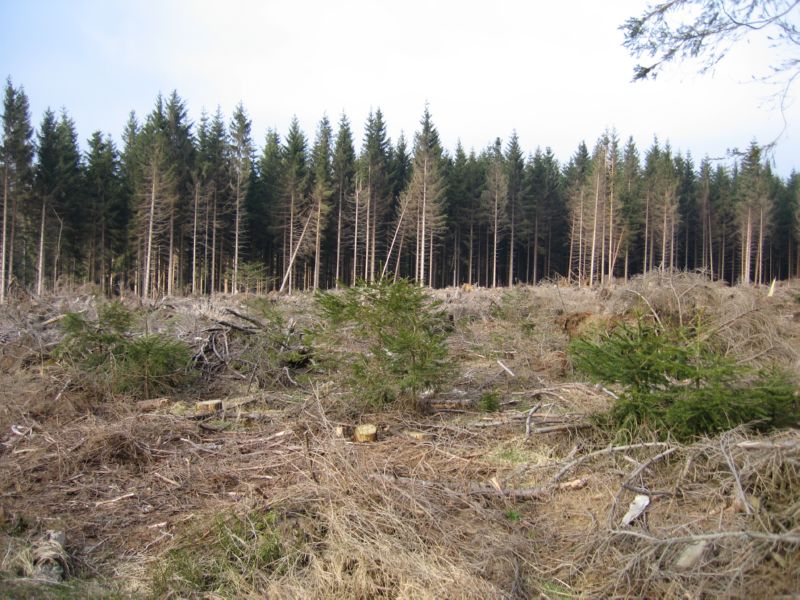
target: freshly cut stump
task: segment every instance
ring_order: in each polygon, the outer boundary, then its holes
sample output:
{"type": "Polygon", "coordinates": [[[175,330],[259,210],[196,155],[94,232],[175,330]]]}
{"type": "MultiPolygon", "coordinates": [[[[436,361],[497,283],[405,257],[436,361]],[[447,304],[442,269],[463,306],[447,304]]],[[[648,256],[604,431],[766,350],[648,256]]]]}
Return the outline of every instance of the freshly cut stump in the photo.
{"type": "Polygon", "coordinates": [[[169,398],[158,398],[154,399],[150,399],[138,401],[136,404],[137,408],[142,412],[152,412],[168,406],[170,402],[169,398]]]}
{"type": "Polygon", "coordinates": [[[356,427],[354,434],[354,441],[362,443],[369,442],[375,442],[377,439],[377,426],[370,424],[364,424],[356,427]]]}
{"type": "Polygon", "coordinates": [[[197,415],[204,414],[213,414],[222,410],[223,406],[222,400],[210,400],[197,402],[195,406],[195,411],[197,415]]]}

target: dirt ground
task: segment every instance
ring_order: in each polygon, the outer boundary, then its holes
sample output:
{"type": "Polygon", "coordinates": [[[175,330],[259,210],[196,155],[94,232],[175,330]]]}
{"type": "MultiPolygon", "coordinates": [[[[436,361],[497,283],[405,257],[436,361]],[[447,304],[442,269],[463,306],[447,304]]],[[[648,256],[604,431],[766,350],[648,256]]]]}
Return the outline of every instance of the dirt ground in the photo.
{"type": "Polygon", "coordinates": [[[590,417],[611,407],[616,391],[589,384],[573,371],[566,349],[571,338],[641,313],[682,321],[700,313],[730,354],[751,365],[777,364],[800,378],[800,282],[780,283],[770,298],[766,288],[730,287],[691,275],[651,276],[601,289],[559,287],[554,284],[499,290],[436,290],[454,326],[448,343],[454,378],[426,396],[426,413],[366,407],[330,366],[312,359],[294,368],[275,363],[257,369],[258,328],[269,321],[290,347],[318,320],[311,296],[165,300],[146,310],[147,327],[184,340],[194,348],[198,379],[189,389],[148,407],[125,395],[103,395],[81,383],[53,356],[65,312],[95,315],[97,300],[89,291],[66,298],[19,298],[0,310],[0,598],[88,598],[798,598],[800,594],[800,431],[794,428],[759,436],[745,427],[686,445],[644,434],[634,440],[614,438],[590,417]],[[357,444],[349,436],[350,428],[365,423],[377,425],[377,441],[357,444]],[[195,401],[220,399],[224,409],[208,415],[195,415],[195,401]],[[628,520],[635,500],[648,503],[643,513],[628,520]]]}

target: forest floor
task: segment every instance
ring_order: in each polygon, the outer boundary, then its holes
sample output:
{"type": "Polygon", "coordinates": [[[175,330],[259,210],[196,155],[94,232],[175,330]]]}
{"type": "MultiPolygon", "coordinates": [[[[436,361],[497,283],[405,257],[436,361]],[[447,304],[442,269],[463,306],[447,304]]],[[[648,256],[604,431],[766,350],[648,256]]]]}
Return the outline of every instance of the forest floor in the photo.
{"type": "Polygon", "coordinates": [[[79,384],[51,354],[62,335],[58,320],[68,311],[95,312],[97,302],[92,294],[20,299],[0,310],[0,598],[614,598],[797,597],[800,592],[800,430],[788,429],[761,436],[745,428],[683,444],[646,434],[624,440],[597,426],[591,416],[612,406],[614,390],[591,385],[574,373],[566,350],[570,338],[640,311],[683,319],[700,313],[730,353],[754,365],[778,364],[800,376],[800,282],[781,283],[770,298],[766,288],[730,287],[689,275],[653,276],[601,289],[558,287],[553,284],[500,290],[434,290],[455,325],[448,347],[454,375],[447,386],[426,398],[426,413],[367,407],[328,365],[245,367],[263,339],[257,330],[267,314],[288,346],[317,320],[312,295],[165,300],[147,310],[147,326],[187,341],[203,357],[202,375],[190,390],[147,406],[122,395],[99,397],[79,384]],[[349,428],[365,423],[377,425],[377,442],[353,443],[349,428]],[[223,409],[207,416],[195,415],[196,400],[222,399],[223,409]],[[650,501],[642,515],[630,519],[633,501],[650,501]]]}

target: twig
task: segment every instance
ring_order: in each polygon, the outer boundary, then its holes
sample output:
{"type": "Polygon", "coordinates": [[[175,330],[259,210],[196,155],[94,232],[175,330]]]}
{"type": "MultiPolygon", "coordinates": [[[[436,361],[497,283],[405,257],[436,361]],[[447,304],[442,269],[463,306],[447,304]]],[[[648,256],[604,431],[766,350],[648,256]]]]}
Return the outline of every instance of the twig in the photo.
{"type": "Polygon", "coordinates": [[[800,441],[794,440],[770,441],[748,440],[734,444],[738,448],[748,450],[791,450],[800,449],[800,441]]]}
{"type": "Polygon", "coordinates": [[[264,329],[264,325],[256,319],[240,313],[233,309],[229,308],[225,308],[224,311],[243,320],[247,321],[251,323],[260,329],[264,329]]]}
{"type": "Polygon", "coordinates": [[[154,476],[168,483],[177,487],[181,487],[181,484],[175,481],[164,476],[157,472],[154,472],[154,476]]]}
{"type": "Polygon", "coordinates": [[[662,442],[650,442],[621,446],[615,446],[609,447],[590,453],[570,462],[561,469],[554,477],[552,481],[557,482],[568,472],[575,467],[595,457],[617,452],[621,452],[633,449],[656,447],[669,447],[669,444],[662,442]]]}
{"type": "MultiPolygon", "coordinates": [[[[620,491],[616,494],[609,512],[609,523],[613,521],[615,511],[624,489],[631,489],[631,484],[638,476],[655,463],[663,459],[678,450],[678,447],[672,447],[652,457],[635,468],[625,479],[621,485],[620,491]]],[[[642,493],[651,497],[655,495],[645,490],[640,491],[636,491],[636,493],[642,493]]]]}
{"type": "Polygon", "coordinates": [[[629,289],[624,290],[640,297],[647,305],[660,327],[663,328],[663,325],[661,321],[659,316],[655,310],[652,305],[645,296],[635,290],[629,289]]]}
{"type": "Polygon", "coordinates": [[[115,503],[124,499],[132,497],[135,495],[133,492],[130,492],[109,500],[95,502],[95,507],[100,507],[98,506],[105,505],[115,503]]]}
{"type": "Polygon", "coordinates": [[[541,404],[538,404],[531,408],[528,412],[526,420],[526,431],[525,442],[529,439],[531,432],[531,420],[534,413],[541,408],[541,404]]]}
{"type": "Polygon", "coordinates": [[[512,377],[516,377],[514,373],[500,360],[496,359],[497,364],[512,377]]]}
{"type": "Polygon", "coordinates": [[[593,425],[589,423],[575,422],[577,423],[568,423],[543,427],[535,429],[533,433],[541,434],[548,433],[589,428],[593,425]]]}
{"type": "Polygon", "coordinates": [[[748,500],[744,491],[738,471],[728,449],[725,445],[725,438],[723,437],[720,441],[720,446],[721,452],[734,478],[736,494],[742,504],[747,515],[752,515],[754,511],[748,500]]]}
{"type": "Polygon", "coordinates": [[[705,534],[692,535],[673,538],[659,538],[652,536],[633,530],[613,530],[609,532],[613,535],[623,535],[640,538],[659,545],[667,545],[682,544],[700,541],[713,540],[728,538],[743,538],[747,539],[768,541],[774,543],[784,543],[792,545],[800,545],[800,535],[792,534],[772,534],[760,532],[742,531],[727,531],[705,534]]]}

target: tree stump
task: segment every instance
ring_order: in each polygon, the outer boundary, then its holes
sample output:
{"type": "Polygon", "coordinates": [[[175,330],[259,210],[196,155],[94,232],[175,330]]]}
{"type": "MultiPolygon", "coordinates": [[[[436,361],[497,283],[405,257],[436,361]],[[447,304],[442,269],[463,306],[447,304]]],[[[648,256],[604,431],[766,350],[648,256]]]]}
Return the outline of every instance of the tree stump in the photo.
{"type": "Polygon", "coordinates": [[[217,399],[215,400],[210,400],[197,402],[195,406],[195,410],[196,414],[200,415],[207,414],[213,414],[222,410],[223,406],[222,400],[217,399]]]}
{"type": "Polygon", "coordinates": [[[354,441],[359,443],[374,442],[377,440],[377,426],[370,424],[364,424],[356,427],[354,434],[354,441]]]}

